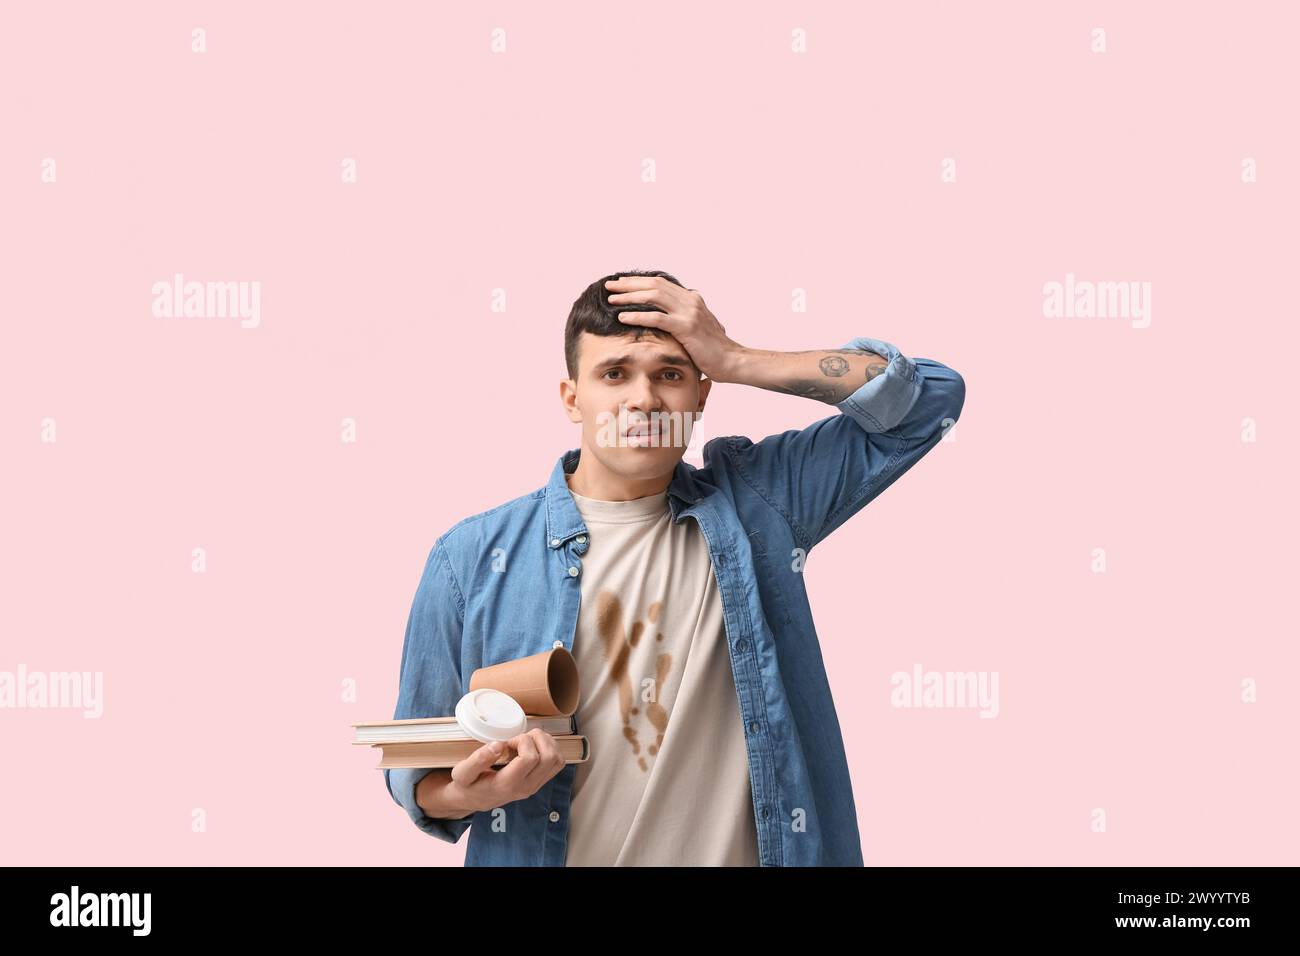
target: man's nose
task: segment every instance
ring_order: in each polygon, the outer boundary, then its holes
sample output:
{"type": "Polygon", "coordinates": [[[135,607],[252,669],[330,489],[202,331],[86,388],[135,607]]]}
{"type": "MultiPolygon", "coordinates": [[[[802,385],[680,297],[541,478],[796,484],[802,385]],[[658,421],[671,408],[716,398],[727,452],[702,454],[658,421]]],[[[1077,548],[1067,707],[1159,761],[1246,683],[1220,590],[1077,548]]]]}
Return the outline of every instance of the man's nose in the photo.
{"type": "Polygon", "coordinates": [[[646,376],[634,380],[630,386],[625,397],[625,402],[629,410],[648,413],[659,410],[661,405],[654,382],[646,376]]]}

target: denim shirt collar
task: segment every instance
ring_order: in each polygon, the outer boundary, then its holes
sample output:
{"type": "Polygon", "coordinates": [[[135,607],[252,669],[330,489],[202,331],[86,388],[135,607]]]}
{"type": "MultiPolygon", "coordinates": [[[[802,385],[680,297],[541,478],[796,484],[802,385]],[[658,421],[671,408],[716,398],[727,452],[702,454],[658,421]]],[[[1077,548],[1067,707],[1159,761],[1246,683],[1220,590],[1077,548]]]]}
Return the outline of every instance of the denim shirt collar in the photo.
{"type": "MultiPolygon", "coordinates": [[[[547,543],[550,548],[557,548],[573,536],[586,533],[587,529],[566,482],[565,475],[575,472],[582,449],[576,448],[565,452],[557,459],[545,489],[546,533],[547,543]]],[[[679,459],[667,490],[669,503],[673,521],[680,520],[683,507],[696,504],[704,497],[703,487],[693,478],[694,467],[679,459]]]]}

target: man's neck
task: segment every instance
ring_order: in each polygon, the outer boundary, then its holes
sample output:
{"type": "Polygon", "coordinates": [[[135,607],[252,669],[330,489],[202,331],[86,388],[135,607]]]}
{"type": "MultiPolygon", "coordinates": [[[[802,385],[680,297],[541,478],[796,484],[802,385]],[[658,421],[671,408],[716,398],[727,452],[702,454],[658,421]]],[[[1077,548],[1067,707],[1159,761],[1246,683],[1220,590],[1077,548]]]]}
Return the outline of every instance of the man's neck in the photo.
{"type": "Polygon", "coordinates": [[[566,475],[566,481],[571,491],[586,498],[609,501],[627,501],[649,496],[665,491],[673,478],[673,471],[661,476],[644,479],[628,479],[604,468],[594,456],[581,452],[574,471],[566,475]]]}

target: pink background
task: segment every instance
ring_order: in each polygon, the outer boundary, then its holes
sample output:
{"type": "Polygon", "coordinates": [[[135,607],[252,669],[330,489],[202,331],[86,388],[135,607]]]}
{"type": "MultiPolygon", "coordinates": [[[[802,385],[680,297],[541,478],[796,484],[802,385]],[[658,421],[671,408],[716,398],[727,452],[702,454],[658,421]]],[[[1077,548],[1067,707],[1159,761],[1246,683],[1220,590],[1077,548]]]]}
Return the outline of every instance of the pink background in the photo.
{"type": "MultiPolygon", "coordinates": [[[[392,717],[405,622],[428,548],[456,520],[537,488],[579,433],[559,409],[563,321],[586,284],[618,269],[664,268],[699,290],[736,340],[761,349],[817,349],[872,335],[961,371],[969,392],[955,440],[944,443],[810,556],[807,579],[852,769],[868,864],[1296,864],[1297,856],[1295,556],[1298,163],[1293,4],[728,4],[6,4],[0,39],[0,250],[7,303],[0,366],[3,532],[0,536],[0,670],[103,671],[103,718],[66,710],[0,710],[0,857],[12,864],[460,864],[465,850],[422,835],[388,796],[371,750],[351,746],[351,722],[392,717]],[[1000,716],[891,708],[889,676],[913,667],[1000,673],[1000,716]],[[262,282],[262,323],[152,316],[152,284],[177,272],[197,280],[262,282]],[[1042,285],[1076,278],[1151,282],[1153,322],[1044,318],[1042,285]],[[1108,52],[1090,53],[1092,27],[1106,29],[1108,52]],[[202,26],[209,52],[190,52],[190,29],[202,26]],[[357,419],[357,443],[340,442],[342,418],[357,419]],[[791,312],[792,289],[807,289],[808,313],[791,312]],[[190,571],[193,547],[207,549],[207,573],[190,571]],[[340,182],[344,158],[357,159],[358,183],[340,182]],[[940,182],[943,158],[957,160],[957,183],[940,182]],[[806,29],[808,53],[790,52],[793,29],[806,29]],[[641,182],[642,157],[654,157],[658,182],[641,182]],[[1241,182],[1244,158],[1258,162],[1258,183],[1241,182]],[[1258,682],[1258,703],[1241,702],[1244,678],[1258,682]],[[44,418],[57,420],[57,443],[40,441],[44,418]],[[40,182],[45,158],[57,161],[57,184],[40,182]]],[[[831,410],[807,399],[720,385],[701,425],[705,435],[763,435],[813,422],[831,410]]]]}

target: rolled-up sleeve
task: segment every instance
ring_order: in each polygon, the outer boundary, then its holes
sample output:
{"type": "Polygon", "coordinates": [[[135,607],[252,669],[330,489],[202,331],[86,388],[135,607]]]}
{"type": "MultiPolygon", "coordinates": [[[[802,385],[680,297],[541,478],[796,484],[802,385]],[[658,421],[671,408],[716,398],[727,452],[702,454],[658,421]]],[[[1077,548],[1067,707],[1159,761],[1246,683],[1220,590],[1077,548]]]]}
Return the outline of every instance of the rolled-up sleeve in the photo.
{"type": "MultiPolygon", "coordinates": [[[[452,715],[460,695],[460,652],[464,603],[443,548],[443,539],[439,537],[427,560],[408,619],[401,658],[398,700],[393,720],[452,715]]],[[[422,769],[385,769],[383,773],[388,790],[394,801],[401,806],[419,829],[446,842],[456,843],[471,825],[472,816],[461,819],[430,818],[416,803],[416,786],[431,770],[422,769]]]]}
{"type": "Polygon", "coordinates": [[[964,404],[965,384],[960,374],[945,365],[932,360],[907,357],[893,344],[879,339],[856,337],[841,348],[871,351],[889,360],[885,373],[865,383],[835,406],[870,433],[890,433],[913,440],[942,437],[942,432],[957,420],[964,404]]]}
{"type": "Polygon", "coordinates": [[[402,769],[384,770],[390,792],[398,804],[403,807],[417,827],[426,833],[450,843],[457,842],[472,823],[472,816],[461,819],[450,819],[430,818],[416,803],[415,795],[418,782],[431,771],[427,769],[402,769]]]}
{"type": "Polygon", "coordinates": [[[921,396],[922,386],[915,361],[906,356],[893,344],[877,339],[856,337],[840,348],[873,352],[888,360],[885,373],[874,377],[835,406],[853,418],[868,432],[885,432],[902,422],[921,396]]]}

